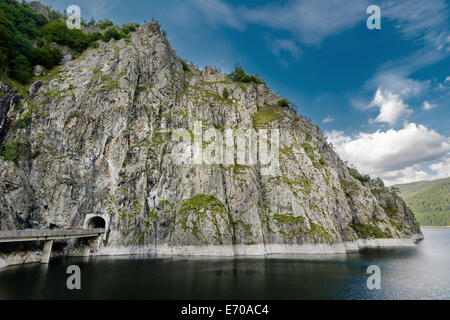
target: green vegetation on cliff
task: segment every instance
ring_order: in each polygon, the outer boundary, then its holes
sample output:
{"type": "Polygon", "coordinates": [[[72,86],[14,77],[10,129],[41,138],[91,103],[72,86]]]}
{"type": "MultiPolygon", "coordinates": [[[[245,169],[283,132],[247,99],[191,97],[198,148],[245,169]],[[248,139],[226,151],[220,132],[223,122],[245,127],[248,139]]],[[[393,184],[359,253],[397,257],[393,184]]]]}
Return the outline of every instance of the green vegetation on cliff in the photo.
{"type": "MultiPolygon", "coordinates": [[[[14,0],[0,0],[0,78],[10,78],[23,84],[29,83],[33,76],[33,66],[40,65],[49,70],[60,63],[63,57],[61,49],[54,44],[67,47],[75,54],[79,54],[90,46],[96,46],[96,40],[102,40],[107,42],[113,39],[118,40],[126,37],[129,32],[137,30],[133,25],[129,25],[119,30],[111,24],[107,24],[108,29],[103,36],[100,32],[86,33],[78,29],[69,29],[65,22],[65,16],[47,8],[48,12],[48,19],[42,15],[32,11],[27,3],[14,0]]],[[[106,27],[104,22],[100,22],[97,26],[101,29],[106,27]]],[[[81,25],[87,25],[83,20],[81,25]]],[[[95,25],[93,20],[89,24],[95,25]]]]}
{"type": "Polygon", "coordinates": [[[354,224],[353,227],[359,235],[360,237],[364,239],[371,238],[390,238],[391,236],[387,233],[383,231],[378,227],[374,225],[366,224],[354,224]]]}
{"type": "Polygon", "coordinates": [[[234,71],[229,74],[228,73],[228,78],[236,82],[248,83],[253,82],[257,84],[265,84],[264,80],[263,80],[256,75],[248,75],[245,71],[241,66],[236,66],[234,70],[234,71]]]}
{"type": "Polygon", "coordinates": [[[190,198],[180,202],[177,214],[177,220],[176,224],[180,223],[183,230],[191,232],[196,238],[205,244],[209,244],[206,240],[207,236],[203,234],[205,222],[207,219],[211,222],[215,230],[215,240],[221,245],[227,236],[221,229],[221,225],[225,225],[229,220],[226,207],[222,202],[213,195],[198,194],[190,198]]]}
{"type": "Polygon", "coordinates": [[[257,112],[253,117],[253,123],[256,129],[257,128],[262,128],[269,127],[271,122],[273,121],[282,120],[287,116],[283,113],[283,108],[278,105],[267,105],[269,106],[260,107],[257,112]]]}
{"type": "Polygon", "coordinates": [[[431,181],[425,181],[399,185],[395,186],[400,190],[400,193],[407,204],[412,210],[419,224],[423,226],[446,226],[450,225],[450,178],[431,181]]]}

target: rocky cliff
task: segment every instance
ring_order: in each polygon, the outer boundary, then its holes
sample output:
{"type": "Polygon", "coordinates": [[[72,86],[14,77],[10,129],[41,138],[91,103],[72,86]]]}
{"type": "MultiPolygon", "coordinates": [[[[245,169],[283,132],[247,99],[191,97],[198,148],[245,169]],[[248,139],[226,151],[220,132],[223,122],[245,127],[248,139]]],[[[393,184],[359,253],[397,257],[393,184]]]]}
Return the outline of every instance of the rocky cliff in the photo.
{"type": "MultiPolygon", "coordinates": [[[[35,81],[27,92],[17,99],[6,85],[1,86],[2,92],[0,113],[2,150],[0,160],[0,229],[47,228],[65,228],[82,227],[87,215],[107,215],[110,221],[107,234],[98,252],[106,254],[133,252],[212,254],[261,254],[273,252],[299,252],[324,250],[332,247],[334,251],[347,250],[351,244],[387,243],[387,239],[413,239],[422,237],[417,223],[401,198],[384,186],[380,180],[367,180],[344,164],[316,126],[279,101],[279,97],[262,84],[235,82],[209,67],[199,70],[194,66],[184,64],[172,49],[155,22],[141,26],[127,39],[100,44],[35,81]],[[174,150],[180,150],[179,141],[173,138],[174,131],[184,128],[195,141],[195,121],[202,124],[201,134],[213,127],[219,137],[229,128],[241,133],[253,128],[257,134],[268,132],[268,138],[278,129],[279,141],[278,168],[268,175],[263,164],[228,163],[224,161],[209,163],[181,163],[173,155],[174,150]]],[[[89,254],[82,243],[70,240],[63,250],[63,254],[89,254]]],[[[211,141],[202,141],[201,150],[212,157],[219,156],[210,145],[211,141]]],[[[231,145],[237,147],[243,140],[235,139],[231,145]]],[[[181,150],[191,152],[187,144],[181,150]]]]}

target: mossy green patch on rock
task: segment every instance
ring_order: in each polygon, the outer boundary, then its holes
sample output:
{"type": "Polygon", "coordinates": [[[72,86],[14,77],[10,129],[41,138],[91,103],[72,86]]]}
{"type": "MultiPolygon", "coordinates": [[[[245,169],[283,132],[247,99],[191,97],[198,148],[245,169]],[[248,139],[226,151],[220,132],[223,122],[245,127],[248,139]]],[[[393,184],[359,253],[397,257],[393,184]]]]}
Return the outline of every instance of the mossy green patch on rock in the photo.
{"type": "Polygon", "coordinates": [[[253,115],[253,123],[255,128],[260,128],[269,127],[271,122],[275,121],[279,121],[285,118],[285,116],[282,111],[283,111],[283,108],[277,105],[270,105],[268,106],[260,107],[257,112],[253,115]]]}
{"type": "Polygon", "coordinates": [[[320,156],[318,160],[315,152],[316,148],[306,142],[305,142],[301,145],[309,159],[310,159],[312,163],[315,168],[320,169],[326,165],[326,164],[325,160],[323,156],[320,156]]]}
{"type": "Polygon", "coordinates": [[[69,116],[65,121],[65,125],[69,124],[72,120],[72,119],[77,118],[81,117],[80,116],[80,115],[79,111],[74,111],[72,112],[71,112],[69,116]]]}
{"type": "Polygon", "coordinates": [[[291,147],[285,146],[284,146],[279,149],[280,154],[284,156],[290,160],[296,162],[297,162],[297,159],[295,154],[291,147]]]}
{"type": "Polygon", "coordinates": [[[313,223],[310,219],[310,229],[308,232],[309,234],[317,236],[319,240],[324,240],[329,241],[330,239],[329,233],[326,230],[323,226],[313,223]]]}
{"type": "Polygon", "coordinates": [[[218,199],[212,195],[198,194],[188,199],[182,200],[176,209],[174,229],[172,231],[172,238],[183,236],[178,232],[173,231],[179,224],[183,232],[193,235],[199,244],[205,245],[212,244],[230,244],[232,240],[231,231],[231,225],[226,206],[218,199]]]}
{"type": "Polygon", "coordinates": [[[294,217],[292,213],[288,214],[275,214],[272,218],[282,224],[303,224],[305,219],[303,218],[305,217],[297,216],[299,217],[294,217]]]}
{"type": "Polygon", "coordinates": [[[304,223],[305,219],[302,217],[294,217],[292,213],[286,214],[274,214],[272,217],[273,220],[276,221],[279,226],[274,230],[271,230],[271,232],[278,233],[282,235],[284,239],[291,241],[296,239],[300,239],[304,237],[306,233],[306,227],[304,223]]]}
{"type": "Polygon", "coordinates": [[[308,194],[310,194],[313,183],[313,182],[310,178],[306,177],[289,177],[285,175],[279,175],[281,176],[271,177],[270,176],[269,180],[271,183],[275,183],[277,185],[287,185],[294,195],[298,198],[300,197],[301,193],[308,194]]]}
{"type": "Polygon", "coordinates": [[[382,189],[371,189],[371,193],[375,196],[378,196],[382,194],[387,193],[382,189]]]}
{"type": "Polygon", "coordinates": [[[340,182],[342,188],[347,198],[350,198],[356,194],[360,189],[358,185],[353,181],[346,180],[342,179],[340,182]]]}
{"type": "Polygon", "coordinates": [[[252,236],[253,236],[253,232],[251,230],[251,226],[243,221],[241,220],[233,220],[232,222],[232,226],[235,232],[238,231],[240,230],[238,229],[243,229],[247,235],[252,236]]]}
{"type": "Polygon", "coordinates": [[[26,112],[16,123],[16,127],[21,129],[25,128],[31,123],[32,117],[31,113],[30,112],[26,112]]]}
{"type": "Polygon", "coordinates": [[[371,179],[369,175],[362,175],[358,173],[355,169],[350,169],[349,172],[352,177],[358,180],[363,184],[369,182],[371,179]]]}
{"type": "Polygon", "coordinates": [[[0,155],[4,160],[11,161],[17,163],[21,159],[28,159],[35,158],[39,153],[31,154],[31,147],[29,141],[20,141],[16,140],[14,141],[9,141],[3,144],[2,148],[0,150],[0,155]]]}
{"type": "Polygon", "coordinates": [[[382,230],[378,227],[374,225],[368,224],[355,224],[354,226],[353,224],[353,229],[357,232],[360,237],[365,239],[370,238],[389,238],[390,236],[388,233],[382,230]]]}
{"type": "Polygon", "coordinates": [[[227,166],[226,167],[230,173],[232,173],[236,175],[243,174],[247,172],[251,167],[252,166],[247,165],[236,164],[227,166]]]}
{"type": "Polygon", "coordinates": [[[224,204],[218,199],[212,195],[198,194],[191,198],[182,201],[181,204],[180,213],[192,210],[196,212],[197,214],[201,215],[205,215],[206,211],[210,210],[217,213],[223,213],[226,209],[224,204]]]}
{"type": "Polygon", "coordinates": [[[2,150],[0,150],[0,155],[4,160],[16,162],[20,157],[20,155],[18,151],[18,143],[15,141],[9,141],[11,142],[6,142],[3,146],[2,150]]]}
{"type": "Polygon", "coordinates": [[[388,217],[392,218],[393,217],[399,212],[398,209],[385,206],[382,206],[383,209],[388,216],[388,217]]]}
{"type": "Polygon", "coordinates": [[[389,223],[397,229],[398,231],[404,233],[409,234],[411,233],[407,230],[400,224],[391,219],[389,219],[389,223]]]}

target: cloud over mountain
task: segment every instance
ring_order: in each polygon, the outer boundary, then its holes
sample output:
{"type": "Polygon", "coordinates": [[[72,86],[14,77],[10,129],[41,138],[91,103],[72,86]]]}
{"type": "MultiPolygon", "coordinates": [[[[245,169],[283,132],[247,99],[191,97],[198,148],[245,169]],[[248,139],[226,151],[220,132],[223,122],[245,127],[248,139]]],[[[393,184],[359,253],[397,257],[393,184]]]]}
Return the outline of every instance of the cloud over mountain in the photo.
{"type": "MultiPolygon", "coordinates": [[[[373,133],[365,133],[361,132],[354,136],[347,136],[339,131],[332,131],[327,133],[327,138],[334,146],[339,155],[345,160],[356,166],[360,170],[365,173],[386,178],[400,177],[404,169],[403,174],[409,174],[409,179],[420,174],[424,177],[428,177],[425,172],[422,174],[417,169],[417,164],[433,161],[437,161],[446,155],[450,150],[450,139],[441,135],[433,130],[429,129],[422,125],[418,125],[414,123],[409,123],[399,130],[391,129],[383,132],[379,130],[373,133]]],[[[444,173],[446,166],[446,161],[442,165],[436,164],[429,169],[444,173]]]]}
{"type": "Polygon", "coordinates": [[[377,122],[383,122],[388,123],[391,125],[395,124],[400,118],[405,118],[414,113],[398,94],[394,94],[388,91],[384,91],[379,87],[369,107],[377,107],[380,109],[380,113],[375,120],[377,122]]]}

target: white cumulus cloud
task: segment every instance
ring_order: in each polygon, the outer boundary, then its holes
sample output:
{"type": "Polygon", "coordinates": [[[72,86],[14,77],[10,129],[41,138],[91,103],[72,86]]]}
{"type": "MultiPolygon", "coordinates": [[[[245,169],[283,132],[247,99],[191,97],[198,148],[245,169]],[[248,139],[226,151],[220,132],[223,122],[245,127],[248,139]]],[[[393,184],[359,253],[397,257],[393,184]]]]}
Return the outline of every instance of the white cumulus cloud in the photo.
{"type": "Polygon", "coordinates": [[[203,13],[206,20],[212,25],[216,25],[222,23],[237,30],[241,30],[245,29],[245,26],[239,18],[236,13],[234,8],[226,3],[218,0],[210,0],[206,1],[200,0],[195,0],[191,3],[203,13]]]}
{"type": "Polygon", "coordinates": [[[413,111],[409,107],[403,100],[399,94],[395,94],[389,91],[383,90],[380,88],[378,88],[372,101],[369,107],[377,107],[380,109],[380,113],[375,120],[377,122],[383,122],[388,123],[392,125],[396,123],[398,119],[408,117],[413,111]]]}
{"type": "Polygon", "coordinates": [[[435,105],[431,104],[427,101],[425,101],[422,108],[427,111],[432,109],[436,107],[435,105]]]}
{"type": "Polygon", "coordinates": [[[440,178],[422,169],[417,166],[411,166],[404,169],[385,172],[381,175],[386,185],[402,184],[407,183],[421,181],[432,180],[440,178]]]}
{"type": "Polygon", "coordinates": [[[442,161],[434,163],[427,168],[423,168],[419,165],[415,165],[399,170],[388,171],[383,173],[382,177],[384,181],[387,185],[401,184],[406,183],[421,181],[441,179],[450,177],[450,157],[448,157],[442,161]]]}
{"type": "Polygon", "coordinates": [[[433,164],[430,167],[430,169],[436,172],[439,178],[443,178],[450,177],[450,156],[448,159],[447,157],[444,161],[433,164]]]}
{"type": "Polygon", "coordinates": [[[323,119],[322,123],[329,123],[334,121],[334,118],[330,117],[332,116],[328,116],[324,119],[323,119]]]}
{"type": "Polygon", "coordinates": [[[374,133],[360,133],[355,136],[346,136],[343,132],[337,131],[326,133],[328,139],[334,146],[341,158],[356,166],[360,171],[376,176],[384,176],[391,171],[402,170],[425,162],[438,160],[447,154],[450,150],[450,139],[439,134],[433,130],[431,130],[422,125],[417,125],[414,123],[405,124],[403,129],[397,130],[391,129],[383,132],[379,130],[374,133]]]}

